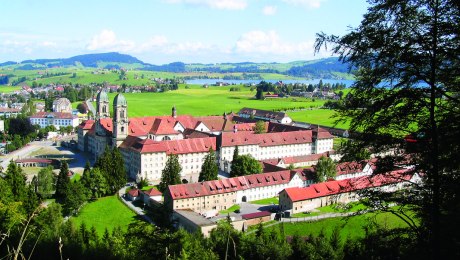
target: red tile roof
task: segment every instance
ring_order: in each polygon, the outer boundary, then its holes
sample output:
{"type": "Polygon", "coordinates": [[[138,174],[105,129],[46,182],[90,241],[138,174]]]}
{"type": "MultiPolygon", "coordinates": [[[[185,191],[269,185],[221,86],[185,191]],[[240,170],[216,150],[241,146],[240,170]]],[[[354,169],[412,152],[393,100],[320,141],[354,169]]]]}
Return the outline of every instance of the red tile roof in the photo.
{"type": "Polygon", "coordinates": [[[136,188],[129,190],[128,193],[130,195],[133,197],[138,197],[140,194],[140,190],[136,188]]]}
{"type": "Polygon", "coordinates": [[[84,130],[90,130],[93,126],[95,122],[94,120],[86,120],[82,122],[78,127],[84,130]]]}
{"type": "Polygon", "coordinates": [[[263,217],[270,216],[272,213],[268,211],[262,211],[258,212],[246,214],[241,215],[242,218],[246,220],[251,219],[259,218],[263,217]]]}
{"type": "Polygon", "coordinates": [[[325,129],[318,127],[317,129],[313,130],[315,132],[314,135],[318,139],[330,139],[335,137],[329,133],[330,132],[325,129]]]}
{"type": "Polygon", "coordinates": [[[128,136],[123,142],[120,146],[120,148],[128,149],[132,149],[141,153],[146,153],[165,152],[168,154],[180,154],[191,153],[208,152],[210,148],[216,151],[216,142],[215,137],[198,138],[177,140],[161,141],[161,142],[150,139],[143,139],[133,136],[128,136]]]}
{"type": "Polygon", "coordinates": [[[400,182],[405,181],[409,181],[414,174],[405,169],[402,169],[383,174],[380,174],[372,176],[366,176],[344,180],[336,181],[330,181],[314,184],[308,187],[304,188],[292,187],[294,188],[287,188],[281,192],[286,192],[292,202],[322,197],[341,193],[354,191],[368,188],[377,187],[400,182]]]}
{"type": "Polygon", "coordinates": [[[154,188],[152,188],[150,189],[142,192],[145,194],[149,196],[162,196],[162,193],[156,189],[154,188]]]}
{"type": "Polygon", "coordinates": [[[257,144],[261,146],[272,146],[293,144],[312,143],[312,130],[305,130],[303,131],[287,132],[273,133],[255,134],[251,132],[222,133],[222,146],[225,147],[232,146],[253,145],[257,144]]]}
{"type": "Polygon", "coordinates": [[[293,176],[289,170],[275,172],[250,175],[210,181],[207,181],[199,183],[194,183],[171,185],[168,187],[168,191],[173,200],[213,195],[239,191],[251,188],[289,183],[293,176]]]}
{"type": "Polygon", "coordinates": [[[32,118],[45,118],[52,117],[58,119],[72,119],[79,118],[75,115],[72,115],[72,113],[56,112],[39,112],[35,114],[29,117],[32,118]]]}

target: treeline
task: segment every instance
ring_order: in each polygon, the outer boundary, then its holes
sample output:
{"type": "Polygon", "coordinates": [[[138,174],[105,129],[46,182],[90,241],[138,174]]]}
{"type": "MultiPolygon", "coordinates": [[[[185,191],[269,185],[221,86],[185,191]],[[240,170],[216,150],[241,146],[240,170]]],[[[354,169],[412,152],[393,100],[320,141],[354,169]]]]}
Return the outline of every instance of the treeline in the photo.
{"type": "Polygon", "coordinates": [[[0,85],[7,85],[9,82],[9,75],[0,75],[0,85]]]}

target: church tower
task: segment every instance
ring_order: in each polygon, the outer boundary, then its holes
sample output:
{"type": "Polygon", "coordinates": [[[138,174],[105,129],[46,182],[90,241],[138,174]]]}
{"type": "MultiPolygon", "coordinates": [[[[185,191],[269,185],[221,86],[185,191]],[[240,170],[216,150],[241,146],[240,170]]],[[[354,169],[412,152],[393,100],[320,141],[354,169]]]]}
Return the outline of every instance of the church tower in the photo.
{"type": "Polygon", "coordinates": [[[107,93],[103,90],[102,90],[98,93],[96,101],[97,110],[96,108],[96,117],[97,119],[102,118],[110,117],[109,105],[109,101],[107,93]]]}
{"type": "Polygon", "coordinates": [[[124,96],[120,93],[116,95],[113,104],[113,114],[114,112],[113,121],[113,136],[112,145],[117,147],[125,140],[128,135],[128,125],[127,106],[127,102],[124,96]]]}

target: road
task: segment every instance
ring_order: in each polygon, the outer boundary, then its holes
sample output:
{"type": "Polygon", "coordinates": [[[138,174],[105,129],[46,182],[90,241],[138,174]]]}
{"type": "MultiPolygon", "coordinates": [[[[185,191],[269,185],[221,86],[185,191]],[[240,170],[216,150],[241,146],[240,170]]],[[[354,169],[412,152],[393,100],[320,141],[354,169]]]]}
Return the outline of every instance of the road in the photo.
{"type": "Polygon", "coordinates": [[[118,194],[121,199],[122,202],[126,205],[138,215],[140,216],[149,223],[151,224],[155,224],[153,220],[148,216],[145,213],[142,209],[133,205],[132,201],[128,200],[125,195],[126,193],[127,186],[124,187],[123,187],[119,190],[118,194]]]}

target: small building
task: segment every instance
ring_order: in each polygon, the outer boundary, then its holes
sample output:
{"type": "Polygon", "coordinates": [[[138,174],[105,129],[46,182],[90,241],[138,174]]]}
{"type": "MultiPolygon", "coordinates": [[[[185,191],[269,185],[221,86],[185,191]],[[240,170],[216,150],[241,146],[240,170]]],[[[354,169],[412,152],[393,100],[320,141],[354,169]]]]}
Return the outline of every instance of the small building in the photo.
{"type": "Polygon", "coordinates": [[[258,212],[241,215],[242,219],[246,220],[246,224],[248,227],[254,225],[256,225],[263,222],[267,222],[273,219],[272,216],[273,215],[271,212],[267,211],[262,211],[258,212]]]}
{"type": "Polygon", "coordinates": [[[141,191],[142,198],[145,204],[151,205],[150,204],[151,200],[154,200],[155,202],[159,202],[163,201],[163,195],[161,192],[154,188],[152,188],[150,189],[145,191],[141,191]]]}
{"type": "Polygon", "coordinates": [[[139,189],[135,188],[130,190],[129,190],[127,194],[128,199],[130,199],[132,201],[136,201],[136,200],[140,199],[141,193],[141,191],[139,189]]]}
{"type": "Polygon", "coordinates": [[[243,118],[252,118],[267,121],[275,122],[284,124],[288,124],[292,122],[292,120],[286,113],[282,112],[276,112],[264,110],[249,108],[244,107],[246,108],[242,108],[238,113],[238,117],[239,116],[243,118]]]}
{"type": "Polygon", "coordinates": [[[16,117],[17,115],[21,113],[21,109],[11,108],[0,108],[0,117],[8,118],[12,117],[16,117]]]}
{"type": "Polygon", "coordinates": [[[25,158],[23,159],[19,159],[14,162],[19,166],[24,167],[46,167],[50,165],[52,165],[53,161],[54,160],[42,158],[25,158]]]}

